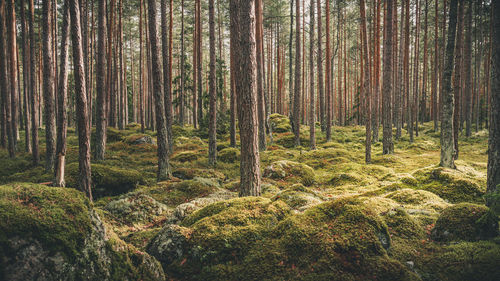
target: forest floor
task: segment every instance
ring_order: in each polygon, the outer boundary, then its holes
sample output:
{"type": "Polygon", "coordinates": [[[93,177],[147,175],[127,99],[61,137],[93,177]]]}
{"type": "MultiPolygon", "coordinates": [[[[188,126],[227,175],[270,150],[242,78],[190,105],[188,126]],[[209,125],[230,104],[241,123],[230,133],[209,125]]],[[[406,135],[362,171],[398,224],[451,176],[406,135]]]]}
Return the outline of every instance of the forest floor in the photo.
{"type": "MultiPolygon", "coordinates": [[[[108,275],[112,279],[163,279],[163,273],[151,274],[133,257],[142,256],[159,261],[167,279],[180,280],[427,280],[500,280],[500,241],[497,216],[484,206],[487,162],[487,130],[481,130],[468,138],[460,137],[460,152],[456,170],[438,168],[440,154],[439,133],[434,131],[431,123],[422,124],[414,143],[410,143],[405,129],[401,140],[395,142],[395,154],[382,156],[382,142],[373,143],[372,164],[364,163],[365,128],[359,126],[333,127],[332,142],[325,142],[324,135],[317,126],[317,150],[308,150],[308,127],[301,128],[301,147],[293,148],[293,137],[287,117],[275,114],[270,118],[274,129],[273,142],[261,153],[262,197],[238,198],[239,164],[239,149],[230,147],[228,134],[221,131],[218,137],[218,161],[215,169],[208,165],[207,131],[174,126],[174,152],[170,157],[173,176],[171,180],[157,183],[155,177],[157,160],[154,132],[140,133],[140,126],[132,124],[122,131],[109,128],[106,160],[92,163],[94,203],[85,203],[89,210],[95,210],[106,231],[106,240],[129,250],[123,258],[110,259],[113,268],[123,263],[132,264],[123,273],[114,268],[108,275]]],[[[49,202],[34,200],[36,191],[53,190],[62,194],[64,189],[48,187],[53,178],[42,166],[32,167],[30,154],[19,153],[16,159],[9,159],[6,150],[0,151],[0,219],[0,257],[8,255],[12,238],[25,235],[43,244],[60,245],[51,252],[62,251],[78,257],[80,248],[72,242],[72,237],[59,232],[68,232],[68,222],[57,221],[43,229],[41,219],[72,220],[74,215],[63,208],[63,213],[56,216],[50,209],[63,204],[55,199],[49,202]],[[24,198],[19,201],[19,192],[22,188],[24,198]]],[[[68,146],[66,180],[68,187],[76,187],[78,175],[78,141],[73,129],[68,131],[68,146]]],[[[41,130],[42,156],[44,135],[41,130]]],[[[72,193],[62,197],[79,196],[72,193]]],[[[17,147],[25,147],[21,140],[17,147]]]]}

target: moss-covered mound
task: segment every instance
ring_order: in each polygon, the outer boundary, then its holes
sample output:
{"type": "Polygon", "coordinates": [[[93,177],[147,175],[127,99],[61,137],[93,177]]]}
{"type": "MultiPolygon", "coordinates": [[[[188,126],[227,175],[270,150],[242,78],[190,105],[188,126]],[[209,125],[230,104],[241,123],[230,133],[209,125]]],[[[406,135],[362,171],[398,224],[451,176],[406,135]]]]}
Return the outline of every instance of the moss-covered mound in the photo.
{"type": "Polygon", "coordinates": [[[172,161],[183,162],[191,162],[196,160],[200,157],[200,153],[197,151],[182,151],[173,155],[171,159],[172,161]]]}
{"type": "Polygon", "coordinates": [[[468,202],[473,203],[484,203],[483,196],[486,190],[485,186],[486,186],[484,175],[478,175],[478,171],[468,170],[464,168],[456,170],[438,167],[436,168],[427,168],[416,171],[414,175],[423,189],[430,191],[438,195],[442,198],[452,203],[468,202]]]}
{"type": "Polygon", "coordinates": [[[219,151],[217,156],[219,161],[223,162],[228,163],[233,163],[239,160],[240,154],[240,150],[236,148],[225,148],[220,151],[219,151]]]}
{"type": "Polygon", "coordinates": [[[284,180],[294,182],[299,182],[307,186],[312,185],[315,181],[315,174],[312,168],[305,164],[295,162],[286,160],[280,160],[282,161],[277,161],[266,167],[262,176],[277,180],[284,180]]]}
{"type": "MultiPolygon", "coordinates": [[[[91,164],[93,193],[94,197],[113,196],[122,194],[132,190],[140,184],[144,184],[146,181],[143,174],[137,170],[118,168],[117,167],[100,164],[91,164]]],[[[78,187],[78,182],[79,172],[78,163],[71,163],[66,166],[67,171],[66,182],[68,187],[78,187]]]]}
{"type": "Polygon", "coordinates": [[[195,177],[208,178],[212,178],[221,181],[225,179],[225,175],[222,173],[213,169],[207,169],[189,168],[179,167],[181,168],[176,168],[172,173],[173,176],[184,180],[194,179],[195,177]]]}
{"type": "Polygon", "coordinates": [[[461,281],[463,280],[472,281],[495,281],[500,280],[500,244],[488,241],[481,241],[477,242],[463,242],[446,246],[442,249],[432,251],[430,255],[425,255],[421,264],[416,270],[420,275],[423,280],[461,281]]]}
{"type": "Polygon", "coordinates": [[[220,187],[218,181],[211,179],[195,177],[193,180],[186,180],[175,183],[159,183],[157,186],[143,189],[144,192],[154,198],[158,202],[171,206],[175,206],[189,201],[195,198],[205,197],[214,192],[220,187]]]}
{"type": "Polygon", "coordinates": [[[416,276],[400,263],[387,257],[386,250],[390,245],[388,229],[380,217],[372,212],[360,202],[355,200],[343,200],[321,204],[309,209],[303,214],[291,215],[289,207],[280,200],[273,202],[267,199],[254,197],[248,197],[215,203],[195,212],[184,220],[180,226],[168,225],[156,236],[148,246],[148,252],[159,259],[168,273],[182,280],[345,280],[419,280],[416,276]]]}
{"type": "Polygon", "coordinates": [[[0,280],[130,280],[135,279],[160,280],[164,278],[163,272],[156,262],[146,254],[137,252],[133,247],[118,246],[121,240],[109,239],[103,224],[97,214],[92,208],[90,203],[82,193],[73,189],[49,187],[39,185],[18,183],[0,186],[0,280]]]}
{"type": "Polygon", "coordinates": [[[290,132],[291,130],[291,126],[290,121],[288,116],[283,115],[276,113],[269,115],[269,121],[270,125],[272,128],[273,132],[277,133],[281,133],[290,132]]]}
{"type": "Polygon", "coordinates": [[[499,230],[498,217],[485,206],[466,203],[462,203],[450,207],[444,210],[438,219],[432,232],[432,239],[439,241],[452,241],[457,240],[474,241],[492,238],[499,234],[499,230]]]}
{"type": "Polygon", "coordinates": [[[324,201],[322,197],[318,193],[313,191],[306,187],[301,184],[295,184],[278,193],[271,199],[274,200],[282,200],[293,209],[302,211],[313,206],[321,203],[324,201]]]}
{"type": "Polygon", "coordinates": [[[167,206],[158,202],[151,197],[139,191],[140,192],[131,192],[121,196],[114,200],[106,204],[105,209],[111,213],[117,220],[127,224],[139,223],[150,223],[156,220],[161,216],[165,214],[168,210],[167,206]]]}

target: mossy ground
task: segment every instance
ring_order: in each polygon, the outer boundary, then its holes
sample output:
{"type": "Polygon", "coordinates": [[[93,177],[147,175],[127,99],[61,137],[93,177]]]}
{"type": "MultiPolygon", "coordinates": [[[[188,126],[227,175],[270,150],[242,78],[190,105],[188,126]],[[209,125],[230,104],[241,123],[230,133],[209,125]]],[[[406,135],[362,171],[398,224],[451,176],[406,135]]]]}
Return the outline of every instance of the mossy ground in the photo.
{"type": "MultiPolygon", "coordinates": [[[[263,196],[259,198],[225,199],[236,197],[239,177],[239,148],[229,148],[229,134],[218,134],[219,160],[216,167],[208,166],[208,148],[206,134],[189,127],[174,127],[174,151],[171,161],[173,179],[156,184],[156,138],[153,132],[145,131],[154,143],[133,144],[135,140],[143,136],[135,123],[122,131],[110,129],[105,161],[93,163],[95,190],[107,191],[93,204],[120,242],[142,250],[169,220],[178,205],[225,191],[225,197],[212,201],[217,202],[193,213],[179,222],[191,235],[183,257],[164,267],[167,275],[180,279],[211,280],[215,279],[338,280],[452,280],[477,280],[477,276],[484,276],[484,280],[498,280],[500,259],[500,237],[477,241],[460,237],[451,242],[440,242],[433,239],[432,230],[448,209],[463,203],[472,203],[484,207],[487,153],[487,134],[483,130],[468,139],[460,137],[461,152],[456,171],[439,168],[439,134],[434,132],[430,123],[423,124],[419,135],[411,145],[404,130],[402,140],[395,141],[395,154],[382,156],[382,146],[379,142],[372,146],[372,164],[364,164],[364,126],[333,127],[332,142],[325,142],[324,134],[317,130],[317,150],[308,150],[308,127],[301,127],[301,147],[293,148],[293,136],[290,132],[288,116],[272,115],[273,141],[261,155],[261,167],[263,174],[263,196]],[[110,202],[122,200],[130,194],[141,194],[141,204],[148,204],[148,197],[165,207],[161,212],[138,206],[146,211],[143,221],[130,212],[119,215],[106,208],[110,202]],[[265,169],[281,162],[282,172],[264,174],[265,169]]],[[[45,173],[42,166],[32,167],[29,154],[19,152],[15,160],[8,159],[6,150],[0,150],[0,183],[26,182],[45,183],[52,181],[53,175],[45,173]]],[[[74,133],[68,133],[67,186],[75,185],[73,170],[77,169],[77,140],[74,133]]],[[[68,189],[71,198],[81,198],[78,191],[68,189]]],[[[27,217],[37,210],[23,205],[27,217]]],[[[44,224],[37,219],[32,226],[43,230],[44,224]]],[[[31,184],[20,184],[26,190],[37,191],[31,184]]],[[[41,148],[43,164],[43,133],[41,129],[41,148]]],[[[67,238],[77,244],[78,239],[67,238]]]]}

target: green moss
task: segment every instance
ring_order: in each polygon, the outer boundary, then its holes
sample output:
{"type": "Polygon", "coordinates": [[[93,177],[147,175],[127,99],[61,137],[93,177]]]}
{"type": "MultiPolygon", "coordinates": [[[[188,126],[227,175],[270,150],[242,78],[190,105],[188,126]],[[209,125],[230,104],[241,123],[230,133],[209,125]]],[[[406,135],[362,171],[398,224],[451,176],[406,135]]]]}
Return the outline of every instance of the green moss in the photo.
{"type": "Polygon", "coordinates": [[[144,142],[152,144],[154,142],[150,135],[144,134],[135,134],[125,137],[123,141],[128,144],[138,144],[138,142],[140,139],[144,139],[144,142]]]}
{"type": "Polygon", "coordinates": [[[347,184],[359,184],[363,182],[364,180],[360,175],[350,172],[352,173],[338,173],[333,176],[328,182],[329,185],[335,186],[339,186],[347,184]]]}
{"type": "Polygon", "coordinates": [[[18,155],[16,158],[9,158],[7,150],[0,149],[0,183],[5,183],[10,181],[8,178],[12,175],[17,173],[21,173],[29,169],[31,165],[31,160],[27,157],[23,157],[18,155]]]}
{"type": "Polygon", "coordinates": [[[439,168],[422,169],[414,173],[415,178],[419,181],[421,188],[432,192],[438,195],[442,198],[452,203],[468,202],[473,203],[484,203],[483,196],[485,194],[486,188],[485,180],[473,171],[469,174],[460,170],[455,170],[438,167],[439,168]]]}
{"type": "Polygon", "coordinates": [[[177,168],[172,172],[173,176],[184,180],[189,179],[194,179],[195,177],[212,178],[221,181],[225,179],[225,175],[222,173],[213,169],[206,169],[188,168],[184,168],[180,167],[182,168],[177,168]]]}
{"type": "Polygon", "coordinates": [[[165,214],[168,210],[166,206],[158,202],[151,197],[141,192],[130,192],[106,204],[105,209],[111,213],[118,220],[126,224],[141,223],[150,223],[156,221],[161,216],[165,214]]]}
{"type": "Polygon", "coordinates": [[[279,180],[284,180],[294,182],[299,182],[307,186],[312,185],[315,181],[315,175],[314,170],[310,167],[304,164],[286,160],[280,160],[282,161],[277,161],[265,168],[263,175],[269,178],[279,180]]]}
{"type": "Polygon", "coordinates": [[[315,205],[317,205],[323,202],[323,198],[315,192],[306,187],[301,184],[295,184],[290,187],[276,194],[271,200],[280,200],[284,202],[293,209],[300,210],[304,210],[315,205]]]}
{"type": "MultiPolygon", "coordinates": [[[[97,197],[119,195],[127,192],[137,187],[137,185],[145,183],[145,179],[143,174],[136,170],[118,168],[100,164],[91,164],[93,195],[97,197]]],[[[66,166],[67,173],[66,182],[68,187],[78,187],[78,178],[79,176],[78,163],[72,163],[66,166]]]]}
{"type": "Polygon", "coordinates": [[[217,156],[218,160],[219,160],[226,163],[233,163],[239,160],[240,156],[240,150],[236,148],[225,148],[220,151],[219,151],[217,156]]]}
{"type": "Polygon", "coordinates": [[[131,244],[140,250],[143,251],[145,250],[147,245],[151,239],[157,235],[161,228],[155,227],[157,228],[147,228],[147,229],[131,233],[128,235],[122,238],[124,241],[131,244]]]}
{"type": "Polygon", "coordinates": [[[290,132],[291,128],[290,121],[288,116],[277,114],[279,113],[274,113],[269,116],[269,122],[271,127],[272,125],[272,129],[274,133],[281,133],[290,132]]]}
{"type": "Polygon", "coordinates": [[[440,211],[446,208],[450,205],[438,196],[431,192],[423,190],[417,190],[408,188],[404,188],[387,194],[386,197],[390,198],[402,204],[409,205],[418,206],[423,209],[428,209],[438,211],[440,211]]]}
{"type": "Polygon", "coordinates": [[[47,173],[44,167],[38,166],[21,172],[15,173],[6,178],[8,182],[18,182],[20,181],[38,183],[43,183],[52,182],[54,179],[54,175],[51,173],[47,173]]]}
{"type": "Polygon", "coordinates": [[[0,257],[9,253],[1,253],[5,249],[9,249],[6,245],[7,240],[16,236],[35,239],[41,242],[51,253],[60,252],[64,253],[69,257],[73,257],[79,253],[86,237],[90,233],[92,223],[89,215],[90,203],[83,193],[73,189],[50,187],[26,183],[15,183],[7,185],[0,186],[0,257]]]}
{"type": "Polygon", "coordinates": [[[482,241],[478,242],[463,242],[447,246],[423,257],[421,264],[417,269],[423,280],[438,280],[449,281],[470,280],[493,281],[500,280],[500,249],[500,245],[496,243],[488,241],[482,241]]]}
{"type": "Polygon", "coordinates": [[[175,183],[160,183],[154,187],[141,189],[147,194],[148,194],[157,201],[170,206],[175,206],[189,201],[195,198],[204,197],[216,191],[219,186],[218,182],[210,179],[202,178],[195,178],[192,180],[186,180],[175,183]]]}
{"type": "MultiPolygon", "coordinates": [[[[291,148],[295,147],[295,138],[294,134],[290,132],[285,132],[287,133],[278,134],[275,139],[275,143],[285,148],[291,148]]],[[[300,138],[300,143],[302,147],[308,147],[309,145],[309,136],[303,131],[301,131],[300,138]]]]}
{"type": "Polygon", "coordinates": [[[425,236],[425,229],[412,217],[402,208],[396,208],[382,214],[382,217],[387,225],[389,230],[390,234],[401,238],[410,239],[423,239],[425,236]]]}
{"type": "Polygon", "coordinates": [[[486,206],[467,203],[460,203],[444,210],[439,217],[433,230],[432,231],[432,239],[439,241],[451,241],[458,240],[473,241],[492,238],[499,234],[499,230],[498,217],[489,210],[486,206]]]}
{"type": "Polygon", "coordinates": [[[172,161],[183,162],[191,162],[196,160],[199,158],[200,154],[198,151],[182,151],[173,155],[171,158],[172,161]]]}

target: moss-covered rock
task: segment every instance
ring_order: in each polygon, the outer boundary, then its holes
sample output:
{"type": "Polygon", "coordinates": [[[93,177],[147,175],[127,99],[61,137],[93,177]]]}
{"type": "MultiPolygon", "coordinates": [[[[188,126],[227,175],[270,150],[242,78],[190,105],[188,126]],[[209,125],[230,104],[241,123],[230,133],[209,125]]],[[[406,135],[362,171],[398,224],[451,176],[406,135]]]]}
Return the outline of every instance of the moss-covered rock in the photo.
{"type": "Polygon", "coordinates": [[[15,184],[0,186],[0,279],[5,280],[130,280],[135,279],[164,280],[164,274],[159,264],[146,254],[140,254],[132,248],[116,247],[119,240],[108,238],[104,225],[84,194],[73,189],[49,187],[39,185],[19,183],[15,184]]]}
{"type": "Polygon", "coordinates": [[[416,220],[407,213],[404,208],[399,207],[390,210],[382,214],[382,217],[387,225],[390,233],[398,237],[408,239],[423,239],[425,236],[425,228],[416,220]]]}
{"type": "Polygon", "coordinates": [[[105,209],[111,213],[117,220],[127,224],[138,223],[149,223],[155,221],[161,216],[166,214],[168,210],[167,206],[156,201],[156,200],[142,192],[131,192],[121,196],[114,200],[106,204],[105,209]]]}
{"type": "MultiPolygon", "coordinates": [[[[113,196],[123,194],[136,188],[140,184],[146,183],[146,180],[143,174],[136,170],[119,168],[101,164],[91,164],[93,193],[94,197],[113,196]]],[[[79,176],[78,163],[71,163],[66,166],[67,173],[66,182],[68,187],[78,187],[78,178],[79,176]]]]}
{"type": "Polygon", "coordinates": [[[430,191],[438,195],[442,198],[452,203],[468,202],[473,203],[484,203],[483,195],[486,193],[486,186],[484,174],[481,174],[474,170],[461,167],[456,170],[438,167],[436,168],[427,168],[416,171],[414,175],[423,189],[430,191]]]}
{"type": "Polygon", "coordinates": [[[222,162],[229,163],[233,163],[239,160],[240,154],[240,150],[236,148],[225,148],[218,152],[217,158],[222,162]]]}
{"type": "Polygon", "coordinates": [[[289,117],[287,116],[276,113],[269,115],[269,122],[272,127],[273,132],[278,133],[282,133],[289,132],[291,131],[291,127],[289,117]]]}
{"type": "Polygon", "coordinates": [[[430,254],[423,257],[423,260],[416,269],[423,280],[463,281],[463,280],[486,281],[495,281],[500,280],[500,244],[488,241],[481,241],[477,242],[461,242],[456,244],[446,245],[443,249],[433,250],[430,254]]]}
{"type": "Polygon", "coordinates": [[[431,192],[423,190],[417,190],[408,188],[405,188],[388,193],[384,197],[390,198],[394,200],[399,203],[428,210],[441,211],[446,208],[450,206],[450,204],[446,202],[441,198],[435,194],[431,192]]]}
{"type": "Polygon", "coordinates": [[[474,241],[492,238],[499,234],[499,230],[498,217],[485,206],[466,203],[460,203],[444,210],[438,219],[432,231],[432,239],[439,241],[452,241],[457,240],[474,241]]]}
{"type": "Polygon", "coordinates": [[[277,180],[285,180],[295,182],[299,182],[307,186],[312,185],[315,181],[315,174],[312,168],[305,164],[295,162],[286,160],[280,160],[282,161],[277,161],[266,167],[262,176],[277,180]]]}
{"type": "Polygon", "coordinates": [[[173,155],[171,158],[172,161],[183,162],[191,162],[196,160],[200,157],[200,153],[197,151],[182,151],[173,155]]]}
{"type": "Polygon", "coordinates": [[[347,184],[358,184],[358,185],[364,181],[364,179],[359,175],[355,173],[351,172],[347,173],[337,173],[331,177],[331,178],[328,182],[329,185],[335,186],[339,186],[347,184]]]}
{"type": "Polygon", "coordinates": [[[216,180],[196,177],[194,179],[181,181],[176,183],[160,183],[156,186],[142,189],[144,192],[152,197],[157,201],[170,206],[176,206],[180,204],[188,202],[194,198],[205,197],[214,192],[220,187],[219,183],[216,180]]]}
{"type": "Polygon", "coordinates": [[[146,134],[136,134],[128,136],[124,139],[124,142],[131,145],[150,144],[155,144],[155,142],[151,136],[146,134]]]}
{"type": "Polygon", "coordinates": [[[388,257],[385,250],[390,244],[389,233],[383,221],[357,200],[344,200],[320,204],[299,215],[290,215],[290,209],[280,200],[273,202],[267,199],[254,197],[234,199],[213,204],[193,213],[182,222],[181,226],[169,225],[163,229],[161,235],[156,236],[148,246],[148,252],[161,260],[164,267],[170,275],[183,280],[314,280],[364,280],[373,278],[377,280],[419,280],[416,276],[400,263],[388,257]]]}
{"type": "Polygon", "coordinates": [[[225,179],[225,175],[222,173],[213,169],[209,169],[187,168],[181,167],[173,170],[172,175],[180,179],[186,180],[193,179],[197,177],[204,178],[209,178],[216,179],[220,181],[221,181],[225,179]]]}
{"type": "Polygon", "coordinates": [[[285,202],[289,206],[293,209],[301,211],[305,210],[311,207],[319,204],[323,202],[323,198],[319,194],[300,184],[295,184],[278,193],[271,200],[280,200],[285,202]]]}

